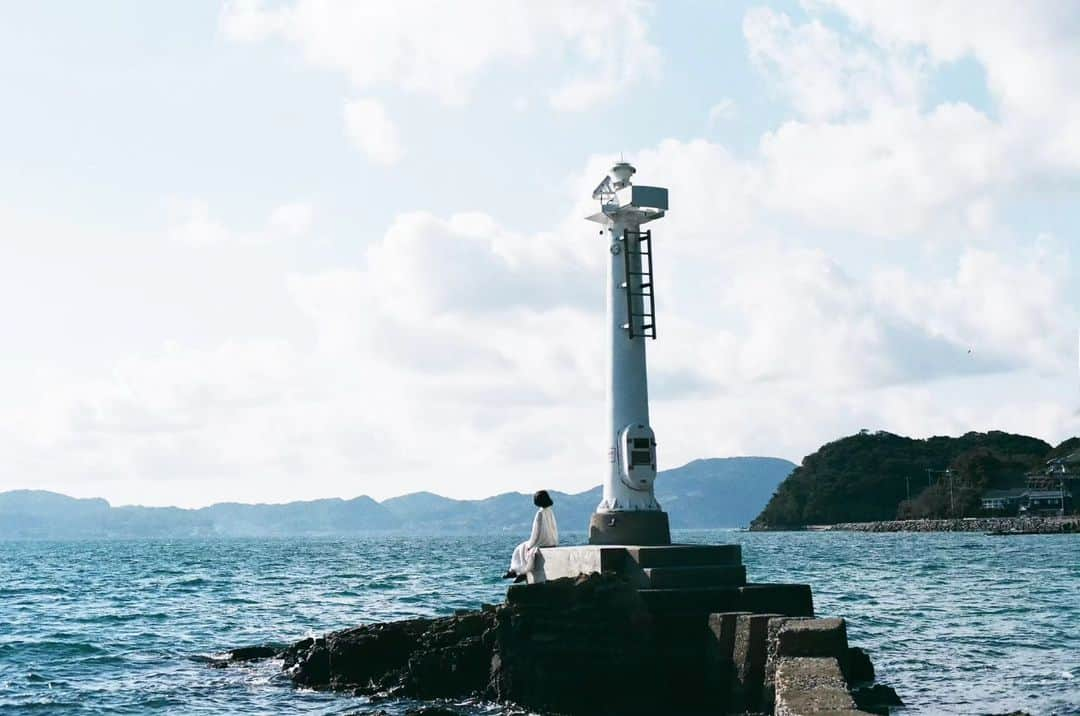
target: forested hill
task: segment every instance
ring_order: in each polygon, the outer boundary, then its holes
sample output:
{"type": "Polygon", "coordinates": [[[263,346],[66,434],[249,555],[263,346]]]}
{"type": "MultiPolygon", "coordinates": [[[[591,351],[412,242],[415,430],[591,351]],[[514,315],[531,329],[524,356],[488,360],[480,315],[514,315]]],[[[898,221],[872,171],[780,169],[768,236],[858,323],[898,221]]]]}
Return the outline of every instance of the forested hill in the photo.
{"type": "Polygon", "coordinates": [[[752,525],[757,528],[794,528],[808,525],[923,517],[968,516],[978,513],[982,491],[1023,486],[1025,472],[1078,445],[1075,437],[1056,448],[1037,438],[995,431],[987,433],[970,432],[962,436],[913,439],[885,432],[863,432],[823,445],[786,478],[752,525]],[[909,483],[912,500],[906,500],[909,483]]]}

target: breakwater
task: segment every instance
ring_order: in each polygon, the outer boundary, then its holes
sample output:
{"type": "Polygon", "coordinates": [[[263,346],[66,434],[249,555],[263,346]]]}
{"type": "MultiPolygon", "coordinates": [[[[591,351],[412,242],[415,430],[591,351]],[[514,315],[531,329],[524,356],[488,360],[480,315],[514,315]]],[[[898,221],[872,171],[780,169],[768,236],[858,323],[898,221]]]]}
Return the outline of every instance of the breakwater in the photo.
{"type": "MultiPolygon", "coordinates": [[[[787,614],[772,611],[703,613],[684,598],[676,611],[645,601],[636,586],[611,571],[510,588],[506,603],[446,617],[371,624],[302,640],[287,648],[261,647],[237,649],[210,664],[223,669],[261,659],[278,659],[291,682],[308,689],[341,691],[378,698],[467,699],[521,706],[533,712],[577,715],[765,713],[799,716],[831,711],[886,713],[902,703],[893,688],[875,683],[875,670],[865,650],[849,646],[845,620],[812,618],[810,604],[802,599],[772,600],[769,609],[786,608],[787,614]],[[646,675],[644,682],[627,682],[627,676],[646,675]]],[[[456,710],[443,708],[439,714],[458,714],[456,710]]]]}
{"type": "Polygon", "coordinates": [[[805,527],[809,531],[895,532],[969,532],[999,534],[1058,534],[1065,533],[1080,534],[1080,516],[1052,516],[1036,517],[996,517],[940,519],[895,520],[871,522],[852,522],[827,525],[813,525],[805,527]]]}

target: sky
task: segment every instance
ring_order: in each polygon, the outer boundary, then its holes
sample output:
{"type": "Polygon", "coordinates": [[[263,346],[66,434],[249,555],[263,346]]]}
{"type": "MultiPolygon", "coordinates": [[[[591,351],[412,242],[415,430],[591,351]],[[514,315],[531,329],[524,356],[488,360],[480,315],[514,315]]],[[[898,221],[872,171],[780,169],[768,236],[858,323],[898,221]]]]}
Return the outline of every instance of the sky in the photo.
{"type": "Polygon", "coordinates": [[[1057,442],[1080,433],[1080,82],[1080,5],[1073,2],[958,1],[808,0],[801,2],[463,1],[233,0],[66,2],[51,0],[0,8],[0,421],[0,489],[45,489],[124,504],[199,506],[219,501],[265,502],[429,491],[460,498],[545,488],[576,491],[598,484],[605,473],[604,240],[584,217],[596,211],[590,192],[620,155],[637,165],[636,182],[669,187],[671,211],[654,225],[658,339],[649,345],[651,410],[662,470],[701,457],[768,455],[799,461],[823,443],[866,428],[919,437],[1001,428],[1057,442]]]}

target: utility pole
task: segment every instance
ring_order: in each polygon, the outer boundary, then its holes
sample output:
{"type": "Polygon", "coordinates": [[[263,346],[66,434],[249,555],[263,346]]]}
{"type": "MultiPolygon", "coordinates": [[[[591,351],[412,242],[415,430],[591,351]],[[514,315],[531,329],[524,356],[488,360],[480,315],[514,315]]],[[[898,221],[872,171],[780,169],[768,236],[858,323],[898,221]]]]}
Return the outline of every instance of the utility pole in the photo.
{"type": "Polygon", "coordinates": [[[907,499],[910,503],[911,498],[910,485],[910,475],[905,475],[907,499]]]}
{"type": "Polygon", "coordinates": [[[955,517],[956,513],[955,509],[954,492],[954,480],[951,469],[947,469],[946,472],[949,478],[950,502],[950,516],[955,517]]]}

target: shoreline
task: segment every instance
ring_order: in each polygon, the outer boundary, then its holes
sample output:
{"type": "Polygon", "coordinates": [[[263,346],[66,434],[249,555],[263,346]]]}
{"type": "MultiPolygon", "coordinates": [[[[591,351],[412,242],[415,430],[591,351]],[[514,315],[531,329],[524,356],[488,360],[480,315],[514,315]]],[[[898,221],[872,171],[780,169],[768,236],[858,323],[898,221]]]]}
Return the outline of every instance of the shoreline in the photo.
{"type": "Polygon", "coordinates": [[[965,532],[1010,535],[1035,534],[1080,534],[1080,515],[1069,516],[991,517],[936,519],[895,520],[869,522],[850,522],[789,528],[761,527],[751,527],[751,531],[810,531],[814,532],[833,531],[866,532],[965,532]]]}

